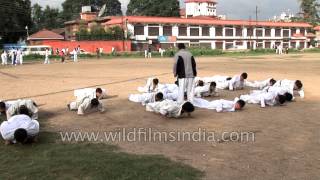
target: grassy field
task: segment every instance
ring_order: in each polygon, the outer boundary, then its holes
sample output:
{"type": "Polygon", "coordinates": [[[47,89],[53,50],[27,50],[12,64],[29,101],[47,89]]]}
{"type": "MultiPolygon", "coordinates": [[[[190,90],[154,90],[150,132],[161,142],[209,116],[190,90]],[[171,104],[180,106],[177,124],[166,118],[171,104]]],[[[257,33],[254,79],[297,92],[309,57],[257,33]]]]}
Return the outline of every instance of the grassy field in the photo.
{"type": "Polygon", "coordinates": [[[91,144],[87,143],[71,144],[66,144],[59,142],[58,137],[53,133],[41,133],[38,144],[26,145],[5,146],[1,140],[0,149],[0,157],[1,161],[0,168],[0,179],[117,179],[121,180],[134,179],[161,179],[165,180],[174,179],[193,180],[202,178],[203,173],[189,166],[174,162],[160,155],[136,155],[120,152],[116,146],[101,144],[91,144]]]}

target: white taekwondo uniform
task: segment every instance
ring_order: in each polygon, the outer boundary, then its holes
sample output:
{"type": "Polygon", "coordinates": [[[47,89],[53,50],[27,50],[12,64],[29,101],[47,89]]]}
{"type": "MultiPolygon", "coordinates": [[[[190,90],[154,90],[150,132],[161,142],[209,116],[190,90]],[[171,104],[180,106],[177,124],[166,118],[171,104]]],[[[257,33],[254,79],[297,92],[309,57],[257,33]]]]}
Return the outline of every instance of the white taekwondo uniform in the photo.
{"type": "Polygon", "coordinates": [[[138,87],[138,91],[142,93],[144,93],[157,92],[158,90],[159,84],[155,86],[154,85],[153,80],[157,78],[148,78],[147,81],[146,85],[143,87],[138,87]]]}
{"type": "Polygon", "coordinates": [[[129,100],[136,103],[140,103],[144,106],[149,103],[151,103],[156,102],[155,97],[157,93],[145,93],[141,94],[132,94],[129,96],[129,100]]]}
{"type": "Polygon", "coordinates": [[[194,104],[193,104],[195,107],[207,109],[211,110],[215,110],[218,112],[235,112],[235,106],[239,99],[240,98],[235,98],[235,100],[234,101],[222,100],[224,99],[212,101],[211,102],[201,98],[195,98],[194,100],[194,104]]]}
{"type": "Polygon", "coordinates": [[[181,104],[175,101],[169,100],[163,100],[165,101],[150,103],[146,105],[146,111],[151,112],[159,113],[160,114],[167,117],[173,118],[177,118],[181,117],[182,113],[181,115],[182,105],[184,104],[181,104]]]}
{"type": "MultiPolygon", "coordinates": [[[[90,96],[92,98],[97,98],[96,92],[96,88],[83,88],[85,89],[80,89],[74,90],[74,95],[76,98],[80,98],[81,100],[81,98],[90,96]]],[[[99,98],[99,100],[106,99],[107,97],[107,93],[106,89],[102,89],[102,94],[99,98]]]]}
{"type": "Polygon", "coordinates": [[[25,115],[16,115],[12,117],[7,121],[4,121],[0,126],[0,132],[4,140],[13,142],[14,140],[14,134],[17,129],[24,129],[26,130],[29,137],[34,137],[38,135],[40,126],[39,127],[39,122],[35,120],[32,120],[29,116],[25,115]]]}
{"type": "Polygon", "coordinates": [[[80,115],[84,115],[86,113],[93,111],[98,111],[103,112],[105,111],[103,103],[100,101],[99,100],[99,104],[96,109],[95,107],[94,110],[91,105],[91,100],[94,99],[89,96],[86,97],[78,98],[77,99],[75,102],[71,102],[70,105],[70,110],[77,110],[78,113],[76,114],[80,115]]]}
{"type": "Polygon", "coordinates": [[[8,108],[6,112],[7,118],[8,119],[10,119],[12,116],[20,114],[19,113],[19,108],[22,106],[26,106],[31,114],[30,114],[32,118],[33,119],[37,120],[38,118],[38,108],[33,100],[29,100],[27,99],[25,100],[21,100],[11,101],[8,103],[6,103],[6,106],[8,106],[8,108]]]}
{"type": "MultiPolygon", "coordinates": [[[[284,79],[285,80],[281,80],[277,81],[277,83],[273,86],[276,87],[282,87],[288,89],[290,94],[294,95],[295,93],[294,86],[295,88],[295,83],[296,81],[284,79]]],[[[298,93],[302,99],[303,97],[304,99],[305,95],[303,88],[299,91],[298,92],[298,93]]]]}
{"type": "Polygon", "coordinates": [[[260,81],[256,81],[252,82],[248,81],[245,81],[245,86],[254,88],[263,89],[269,86],[271,86],[270,81],[272,78],[271,78],[264,80],[260,81]]]}

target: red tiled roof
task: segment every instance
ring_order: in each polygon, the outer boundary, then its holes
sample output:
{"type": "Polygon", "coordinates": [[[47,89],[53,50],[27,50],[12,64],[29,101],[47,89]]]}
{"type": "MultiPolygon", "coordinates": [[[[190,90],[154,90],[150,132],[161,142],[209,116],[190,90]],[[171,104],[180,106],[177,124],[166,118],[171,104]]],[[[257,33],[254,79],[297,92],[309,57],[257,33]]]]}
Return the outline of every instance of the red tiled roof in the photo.
{"type": "Polygon", "coordinates": [[[194,3],[192,2],[199,3],[217,3],[216,0],[185,0],[185,3],[194,3]]]}
{"type": "Polygon", "coordinates": [[[64,38],[64,37],[58,34],[48,30],[44,29],[45,30],[42,30],[28,37],[28,40],[48,40],[46,39],[53,40],[63,40],[64,38]]]}
{"type": "Polygon", "coordinates": [[[320,26],[316,26],[314,29],[314,30],[319,31],[320,31],[320,26]]]}
{"type": "MultiPolygon", "coordinates": [[[[239,20],[225,20],[210,18],[212,19],[196,18],[188,18],[166,17],[160,17],[140,16],[127,16],[122,18],[126,19],[129,23],[142,23],[147,24],[145,23],[164,24],[181,24],[202,25],[218,25],[216,26],[223,25],[245,26],[255,26],[276,27],[292,27],[309,28],[313,27],[309,24],[304,22],[277,22],[265,21],[261,21],[255,22],[257,21],[239,20]]],[[[103,24],[104,25],[120,24],[123,22],[121,17],[110,17],[111,20],[103,24]]]]}

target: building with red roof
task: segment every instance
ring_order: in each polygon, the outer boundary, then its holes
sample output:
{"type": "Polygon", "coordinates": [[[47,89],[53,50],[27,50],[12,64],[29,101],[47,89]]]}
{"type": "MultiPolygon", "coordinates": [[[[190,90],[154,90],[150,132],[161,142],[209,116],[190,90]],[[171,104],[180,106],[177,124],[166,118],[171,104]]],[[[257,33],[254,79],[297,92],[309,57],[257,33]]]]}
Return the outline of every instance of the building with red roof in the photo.
{"type": "Polygon", "coordinates": [[[29,43],[29,44],[34,45],[38,45],[42,44],[43,41],[63,41],[65,39],[64,36],[61,35],[49,30],[44,29],[42,30],[37,32],[29,36],[27,39],[29,43]]]}
{"type": "MultiPolygon", "coordinates": [[[[132,50],[144,50],[151,46],[154,49],[160,48],[165,49],[173,47],[178,43],[184,43],[189,46],[204,47],[215,49],[222,49],[224,50],[241,46],[241,49],[274,48],[279,45],[292,48],[305,48],[309,47],[310,43],[313,38],[310,33],[313,28],[310,24],[303,22],[284,22],[262,21],[238,20],[227,20],[219,19],[211,14],[200,15],[198,14],[188,15],[188,10],[186,7],[186,17],[158,17],[136,16],[123,16],[91,17],[81,15],[82,19],[68,22],[65,23],[66,35],[67,39],[76,40],[76,34],[79,30],[80,24],[87,27],[89,32],[92,25],[100,25],[106,29],[113,26],[119,26],[123,28],[125,33],[132,42],[132,50]]],[[[186,3],[196,3],[201,6],[204,2],[206,7],[213,7],[218,3],[214,0],[186,0],[186,3]]]]}

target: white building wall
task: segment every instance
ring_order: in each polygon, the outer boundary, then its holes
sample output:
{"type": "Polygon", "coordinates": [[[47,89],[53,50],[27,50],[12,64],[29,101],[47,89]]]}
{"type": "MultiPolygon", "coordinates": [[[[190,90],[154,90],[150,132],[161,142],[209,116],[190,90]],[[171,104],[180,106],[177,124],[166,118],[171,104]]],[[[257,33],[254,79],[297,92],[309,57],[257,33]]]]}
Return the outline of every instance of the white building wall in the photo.
{"type": "Polygon", "coordinates": [[[189,16],[216,16],[216,5],[212,6],[208,6],[210,5],[206,2],[200,3],[193,2],[191,3],[186,3],[186,15],[189,16]]]}

